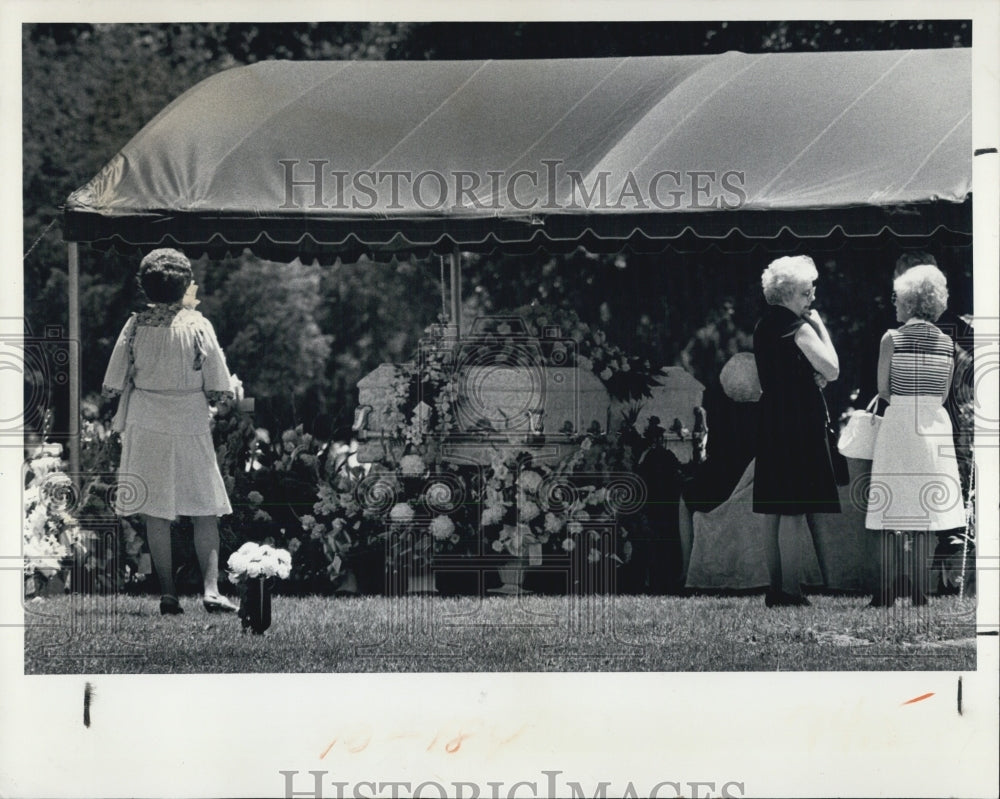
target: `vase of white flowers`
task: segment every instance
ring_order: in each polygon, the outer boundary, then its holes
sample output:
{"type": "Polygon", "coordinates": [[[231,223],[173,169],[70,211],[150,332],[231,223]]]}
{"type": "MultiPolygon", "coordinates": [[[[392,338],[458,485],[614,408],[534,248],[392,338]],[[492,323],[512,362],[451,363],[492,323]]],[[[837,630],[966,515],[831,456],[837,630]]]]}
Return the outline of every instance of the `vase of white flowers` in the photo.
{"type": "Polygon", "coordinates": [[[239,614],[244,629],[249,629],[255,634],[263,634],[271,625],[271,594],[272,582],[271,578],[259,577],[248,579],[241,587],[241,598],[239,614]]]}
{"type": "Polygon", "coordinates": [[[267,544],[260,545],[249,541],[230,556],[228,563],[230,581],[239,586],[241,599],[239,614],[244,630],[249,629],[255,634],[261,634],[268,629],[271,623],[271,592],[276,579],[287,579],[291,570],[291,556],[288,551],[275,548],[267,544]]]}

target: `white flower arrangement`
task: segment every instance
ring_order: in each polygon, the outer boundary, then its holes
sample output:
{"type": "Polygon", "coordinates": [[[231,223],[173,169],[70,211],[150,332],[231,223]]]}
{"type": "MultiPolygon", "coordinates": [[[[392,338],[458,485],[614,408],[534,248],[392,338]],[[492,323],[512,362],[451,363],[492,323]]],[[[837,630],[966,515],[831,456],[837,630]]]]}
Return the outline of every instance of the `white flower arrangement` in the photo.
{"type": "Polygon", "coordinates": [[[430,531],[432,536],[438,540],[447,540],[451,539],[455,531],[455,526],[452,520],[448,517],[444,515],[438,515],[430,522],[430,531]]]}
{"type": "Polygon", "coordinates": [[[538,505],[530,500],[523,498],[522,497],[518,504],[519,517],[522,522],[527,523],[537,518],[541,511],[538,505]]]}
{"type": "Polygon", "coordinates": [[[483,526],[490,526],[500,524],[504,517],[506,510],[502,504],[487,506],[482,513],[481,522],[483,526]]]}
{"type": "Polygon", "coordinates": [[[275,548],[269,545],[247,542],[231,555],[228,561],[229,578],[232,583],[237,584],[260,577],[276,577],[280,579],[288,579],[291,570],[292,556],[287,550],[275,548]]]}
{"type": "Polygon", "coordinates": [[[58,444],[42,444],[32,453],[28,468],[30,479],[24,493],[22,532],[25,577],[44,581],[62,571],[65,559],[71,555],[74,546],[79,544],[80,532],[77,520],[65,510],[66,502],[60,500],[66,491],[72,492],[72,481],[63,473],[62,446],[58,444]]]}
{"type": "Polygon", "coordinates": [[[51,577],[60,571],[59,562],[69,554],[65,545],[61,542],[50,521],[45,507],[37,504],[27,516],[24,530],[23,549],[25,560],[25,574],[30,575],[36,572],[45,577],[51,577]]]}
{"type": "Polygon", "coordinates": [[[543,480],[542,476],[538,472],[530,470],[526,470],[521,472],[518,478],[518,486],[522,491],[529,492],[537,492],[543,480]]]}
{"type": "Polygon", "coordinates": [[[426,470],[426,466],[422,458],[418,455],[409,454],[402,457],[399,462],[400,472],[406,476],[421,476],[426,470]]]}
{"type": "Polygon", "coordinates": [[[390,511],[390,521],[398,523],[407,523],[412,521],[415,515],[412,507],[407,502],[401,502],[394,505],[390,511]]]}

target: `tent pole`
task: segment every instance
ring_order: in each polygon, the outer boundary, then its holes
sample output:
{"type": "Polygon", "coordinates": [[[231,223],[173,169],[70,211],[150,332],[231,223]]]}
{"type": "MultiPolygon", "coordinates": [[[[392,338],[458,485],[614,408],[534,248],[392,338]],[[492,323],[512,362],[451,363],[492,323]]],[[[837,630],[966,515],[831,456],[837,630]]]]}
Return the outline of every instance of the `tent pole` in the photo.
{"type": "Polygon", "coordinates": [[[80,347],[79,246],[77,242],[68,242],[69,329],[68,333],[69,353],[69,402],[67,427],[70,473],[75,486],[79,488],[81,484],[80,471],[80,437],[79,433],[80,423],[80,347]]]}
{"type": "Polygon", "coordinates": [[[460,337],[461,317],[461,254],[458,245],[455,245],[451,257],[451,322],[455,329],[455,337],[457,341],[460,337]]]}

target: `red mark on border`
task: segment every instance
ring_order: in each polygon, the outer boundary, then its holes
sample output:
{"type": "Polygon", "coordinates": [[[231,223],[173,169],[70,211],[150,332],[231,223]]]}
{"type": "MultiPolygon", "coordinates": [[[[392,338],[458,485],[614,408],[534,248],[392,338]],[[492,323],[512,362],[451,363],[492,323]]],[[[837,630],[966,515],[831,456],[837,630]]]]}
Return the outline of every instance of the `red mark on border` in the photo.
{"type": "Polygon", "coordinates": [[[337,740],[335,737],[330,743],[326,749],[324,750],[319,759],[324,759],[325,757],[337,742],[337,740]]]}
{"type": "Polygon", "coordinates": [[[445,751],[450,754],[453,754],[460,749],[463,741],[472,734],[460,733],[445,745],[445,751]]]}
{"type": "Polygon", "coordinates": [[[916,703],[927,699],[934,696],[934,692],[930,692],[916,697],[906,701],[901,704],[903,705],[907,705],[916,703]]]}
{"type": "Polygon", "coordinates": [[[526,728],[523,724],[517,731],[507,738],[501,740],[500,743],[505,744],[509,743],[518,737],[523,733],[526,728]]]}

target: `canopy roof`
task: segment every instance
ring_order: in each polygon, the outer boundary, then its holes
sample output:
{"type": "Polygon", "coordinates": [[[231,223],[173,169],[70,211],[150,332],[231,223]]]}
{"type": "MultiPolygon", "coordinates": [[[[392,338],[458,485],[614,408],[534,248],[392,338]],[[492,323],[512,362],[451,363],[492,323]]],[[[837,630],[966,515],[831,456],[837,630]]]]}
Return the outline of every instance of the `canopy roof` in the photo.
{"type": "Polygon", "coordinates": [[[160,112],[90,182],[72,194],[65,210],[66,239],[122,248],[173,245],[217,254],[249,247],[264,257],[335,257],[415,251],[564,249],[654,250],[696,239],[726,240],[891,235],[924,237],[942,229],[971,236],[971,66],[969,49],[928,50],[547,60],[414,62],[264,62],[219,73],[192,88],[160,112]]]}

